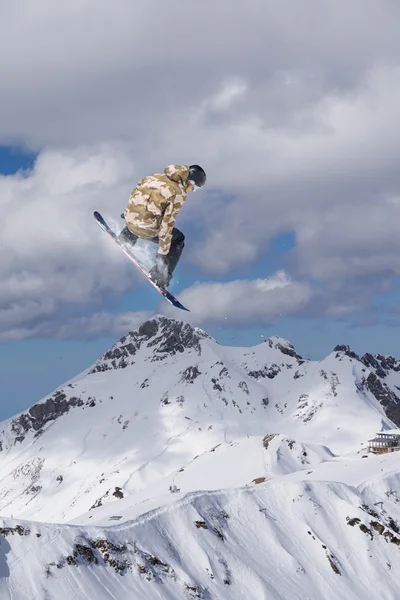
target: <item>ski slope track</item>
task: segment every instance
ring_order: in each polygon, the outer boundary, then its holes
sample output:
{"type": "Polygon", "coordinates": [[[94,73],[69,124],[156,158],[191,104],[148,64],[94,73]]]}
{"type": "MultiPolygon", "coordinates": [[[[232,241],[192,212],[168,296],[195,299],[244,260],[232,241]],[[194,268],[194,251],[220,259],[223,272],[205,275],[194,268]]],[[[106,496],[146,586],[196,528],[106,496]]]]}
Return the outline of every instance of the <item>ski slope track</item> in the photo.
{"type": "Polygon", "coordinates": [[[321,362],[304,360],[288,341],[275,336],[252,348],[224,347],[199,328],[158,315],[125,336],[89,368],[26,411],[0,424],[0,599],[148,599],[329,599],[352,598],[394,600],[400,598],[400,586],[396,573],[400,567],[400,454],[369,455],[366,442],[378,432],[400,426],[400,363],[393,357],[369,354],[359,357],[347,346],[339,346],[321,362]]]}

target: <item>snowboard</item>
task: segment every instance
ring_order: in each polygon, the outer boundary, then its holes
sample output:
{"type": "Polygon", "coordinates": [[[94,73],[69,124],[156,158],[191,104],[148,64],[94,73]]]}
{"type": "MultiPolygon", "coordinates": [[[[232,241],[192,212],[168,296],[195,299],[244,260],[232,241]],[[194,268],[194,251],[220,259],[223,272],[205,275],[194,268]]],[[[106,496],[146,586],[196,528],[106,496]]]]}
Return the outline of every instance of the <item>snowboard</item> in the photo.
{"type": "Polygon", "coordinates": [[[160,288],[152,279],[148,271],[133,255],[128,252],[118,240],[117,234],[112,230],[98,211],[94,211],[94,217],[97,223],[113,240],[131,261],[145,278],[149,281],[158,292],[173,306],[182,310],[189,311],[189,309],[182,305],[173,294],[171,294],[168,290],[160,288]]]}

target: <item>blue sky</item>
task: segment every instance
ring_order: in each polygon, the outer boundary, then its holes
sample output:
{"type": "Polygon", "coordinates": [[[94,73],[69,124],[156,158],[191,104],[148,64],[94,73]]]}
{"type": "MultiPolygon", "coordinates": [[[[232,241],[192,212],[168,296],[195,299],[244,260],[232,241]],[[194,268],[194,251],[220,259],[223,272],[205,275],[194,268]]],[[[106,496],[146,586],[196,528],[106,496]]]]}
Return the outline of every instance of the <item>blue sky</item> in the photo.
{"type": "Polygon", "coordinates": [[[300,354],[317,360],[339,343],[348,343],[356,351],[399,355],[398,330],[400,303],[399,275],[400,145],[397,127],[400,92],[400,43],[397,28],[400,8],[385,0],[380,8],[371,0],[356,0],[350,5],[312,0],[300,9],[285,1],[271,4],[255,0],[249,13],[247,2],[220,0],[206,4],[194,27],[182,28],[172,39],[162,26],[173,10],[180,11],[179,1],[124,4],[123,19],[120,4],[92,0],[64,6],[63,12],[40,0],[30,22],[24,22],[24,10],[7,13],[0,23],[0,63],[3,72],[0,123],[0,238],[2,245],[0,303],[0,420],[24,409],[91,364],[122,335],[156,313],[187,319],[227,345],[253,345],[274,334],[290,339],[300,354]],[[168,163],[203,164],[208,174],[207,187],[187,199],[176,224],[186,235],[186,246],[171,289],[192,309],[190,314],[175,313],[139,275],[93,221],[92,210],[99,210],[118,227],[123,227],[120,215],[136,182],[145,175],[162,170],[168,163]],[[20,41],[10,57],[6,40],[10,30],[20,41]],[[154,33],[150,46],[146,34],[150,26],[154,33]],[[83,25],[90,19],[91,36],[83,25]]]}

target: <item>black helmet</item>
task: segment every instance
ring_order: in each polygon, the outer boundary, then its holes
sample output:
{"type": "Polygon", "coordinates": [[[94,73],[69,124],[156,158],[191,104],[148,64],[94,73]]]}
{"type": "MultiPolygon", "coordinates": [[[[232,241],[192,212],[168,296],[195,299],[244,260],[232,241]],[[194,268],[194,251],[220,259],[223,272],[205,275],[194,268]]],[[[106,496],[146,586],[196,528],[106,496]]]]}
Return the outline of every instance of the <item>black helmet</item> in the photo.
{"type": "Polygon", "coordinates": [[[204,170],[198,165],[191,165],[190,164],[189,169],[188,181],[192,182],[195,186],[200,188],[203,187],[206,181],[206,174],[204,170]]]}

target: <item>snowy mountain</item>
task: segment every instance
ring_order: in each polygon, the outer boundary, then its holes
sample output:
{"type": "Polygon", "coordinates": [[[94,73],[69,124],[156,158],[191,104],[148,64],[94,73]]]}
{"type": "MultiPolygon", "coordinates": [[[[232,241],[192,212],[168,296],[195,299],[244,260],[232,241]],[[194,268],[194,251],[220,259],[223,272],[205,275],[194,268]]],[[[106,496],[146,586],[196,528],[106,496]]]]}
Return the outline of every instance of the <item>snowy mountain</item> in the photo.
{"type": "Polygon", "coordinates": [[[366,454],[367,441],[378,431],[400,425],[400,362],[392,357],[367,354],[360,358],[347,346],[339,346],[321,362],[304,360],[287,340],[275,337],[252,348],[223,347],[203,331],[186,323],[158,316],[122,338],[91,367],[28,410],[0,424],[0,515],[0,598],[111,598],[285,598],[377,598],[373,587],[380,579],[379,598],[400,598],[400,586],[392,576],[399,561],[400,483],[397,454],[379,457],[366,454]],[[29,555],[29,570],[23,558],[29,555]]]}

